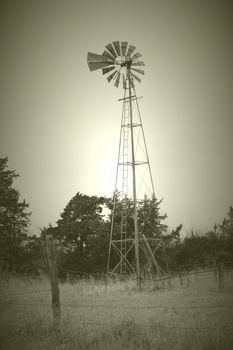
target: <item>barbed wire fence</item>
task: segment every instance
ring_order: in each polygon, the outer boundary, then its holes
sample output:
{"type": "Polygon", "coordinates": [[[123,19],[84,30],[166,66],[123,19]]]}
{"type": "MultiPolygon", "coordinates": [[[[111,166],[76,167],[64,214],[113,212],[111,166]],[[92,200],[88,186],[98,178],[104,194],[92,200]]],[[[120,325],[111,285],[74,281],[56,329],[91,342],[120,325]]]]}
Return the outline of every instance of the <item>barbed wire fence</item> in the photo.
{"type": "MultiPolygon", "coordinates": [[[[61,331],[63,320],[62,322],[61,310],[66,309],[79,310],[83,309],[136,310],[151,310],[155,309],[163,311],[166,310],[185,310],[224,309],[228,310],[233,309],[233,301],[230,303],[215,305],[190,305],[186,306],[164,305],[113,305],[115,304],[108,305],[105,303],[96,303],[94,304],[78,302],[74,303],[60,303],[60,294],[57,275],[53,239],[52,235],[48,234],[46,238],[46,248],[49,265],[49,272],[51,288],[34,290],[16,293],[2,294],[0,298],[0,307],[7,306],[7,300],[14,297],[34,295],[44,293],[49,293],[51,296],[52,303],[32,302],[19,302],[13,305],[21,308],[37,306],[45,309],[42,315],[37,322],[37,327],[40,327],[52,310],[54,328],[61,331]]],[[[183,286],[184,278],[190,278],[190,276],[197,276],[201,274],[210,273],[214,273],[214,278],[218,285],[220,291],[224,289],[224,275],[229,272],[232,276],[232,270],[225,270],[222,265],[218,268],[191,272],[180,272],[177,274],[174,273],[169,276],[159,278],[145,278],[145,280],[157,283],[178,279],[180,282],[181,288],[183,286]]],[[[218,330],[233,331],[233,323],[227,327],[207,327],[164,325],[157,322],[152,326],[155,328],[159,328],[179,330],[218,330]]],[[[67,274],[67,282],[72,281],[71,275],[77,275],[79,280],[81,278],[90,279],[100,279],[107,285],[110,278],[108,274],[100,273],[88,273],[80,271],[68,270],[64,270],[67,274]]],[[[88,326],[94,326],[101,327],[110,325],[110,322],[88,322],[79,320],[81,325],[88,326]]],[[[148,325],[142,324],[140,322],[140,327],[148,327],[148,325]]],[[[136,278],[131,277],[130,280],[136,280],[136,278]]],[[[124,322],[120,323],[123,327],[124,322]]]]}
{"type": "MultiPolygon", "coordinates": [[[[190,276],[194,276],[197,281],[198,276],[204,274],[213,273],[214,281],[217,283],[219,290],[223,290],[224,288],[225,275],[228,273],[233,273],[233,271],[229,269],[225,269],[223,265],[219,265],[212,269],[199,270],[186,272],[174,272],[170,274],[163,277],[158,278],[150,277],[143,277],[140,279],[142,284],[145,282],[150,281],[160,283],[160,284],[166,281],[170,282],[173,280],[178,279],[182,288],[183,284],[184,286],[185,280],[187,285],[190,285],[190,276]]],[[[103,281],[107,287],[108,281],[131,280],[137,280],[136,276],[130,276],[120,277],[116,275],[111,275],[100,272],[93,272],[87,273],[89,272],[78,271],[67,269],[62,269],[62,271],[66,273],[66,280],[68,283],[72,283],[76,282],[81,279],[103,281]]]]}
{"type": "MultiPolygon", "coordinates": [[[[105,309],[114,310],[162,310],[160,311],[169,310],[194,310],[213,309],[217,311],[219,309],[233,310],[233,302],[231,303],[215,305],[204,305],[206,304],[198,305],[175,306],[161,305],[127,305],[129,306],[121,305],[107,305],[103,303],[99,304],[86,304],[78,303],[62,304],[62,309],[70,309],[74,310],[89,309],[95,309],[99,308],[103,310],[105,309]]],[[[186,330],[229,330],[233,331],[233,325],[228,327],[213,327],[183,326],[175,326],[171,325],[167,326],[157,323],[152,325],[155,328],[176,329],[186,330]]],[[[37,322],[37,326],[40,326],[51,311],[51,303],[36,303],[20,302],[16,304],[14,306],[25,308],[26,307],[38,306],[46,309],[42,316],[37,322]]],[[[80,323],[86,326],[107,326],[112,325],[108,322],[92,322],[80,321],[80,323]]],[[[40,293],[41,291],[33,291],[26,293],[22,293],[10,294],[10,296],[27,295],[38,293],[40,293]]],[[[147,325],[140,323],[140,327],[149,327],[147,325]]],[[[128,323],[121,322],[121,326],[128,323]]],[[[47,292],[51,292],[51,290],[45,290],[47,292]]],[[[4,304],[1,300],[0,305],[4,304]]],[[[61,321],[60,326],[63,325],[61,321]]],[[[44,289],[42,292],[46,292],[44,289]]],[[[118,300],[120,303],[121,299],[118,300]]],[[[57,318],[56,323],[57,325],[57,318]]]]}

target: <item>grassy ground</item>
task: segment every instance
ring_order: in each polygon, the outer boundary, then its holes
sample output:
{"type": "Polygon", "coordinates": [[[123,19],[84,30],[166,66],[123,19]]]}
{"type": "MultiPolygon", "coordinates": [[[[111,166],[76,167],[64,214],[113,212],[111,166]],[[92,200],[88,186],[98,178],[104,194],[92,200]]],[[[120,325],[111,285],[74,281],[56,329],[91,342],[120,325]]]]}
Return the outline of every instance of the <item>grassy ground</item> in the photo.
{"type": "Polygon", "coordinates": [[[52,323],[51,300],[50,286],[46,278],[35,280],[10,278],[1,280],[0,295],[0,350],[40,350],[72,350],[78,349],[103,350],[141,349],[172,350],[188,349],[215,350],[229,350],[233,348],[233,273],[228,273],[225,277],[224,289],[220,291],[215,281],[213,273],[204,273],[199,275],[192,275],[181,280],[177,278],[164,285],[148,281],[139,291],[135,285],[135,281],[115,282],[109,281],[107,288],[104,282],[91,280],[87,281],[82,280],[74,284],[64,283],[60,285],[62,316],[62,325],[60,330],[54,330],[52,323]]]}

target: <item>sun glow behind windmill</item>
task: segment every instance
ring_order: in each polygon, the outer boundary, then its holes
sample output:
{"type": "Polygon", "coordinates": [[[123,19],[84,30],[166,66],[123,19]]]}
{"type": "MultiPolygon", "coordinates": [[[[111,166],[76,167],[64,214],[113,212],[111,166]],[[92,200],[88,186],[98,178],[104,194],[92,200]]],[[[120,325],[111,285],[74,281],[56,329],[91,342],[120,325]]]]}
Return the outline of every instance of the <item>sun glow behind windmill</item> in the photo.
{"type": "Polygon", "coordinates": [[[136,51],[136,47],[131,45],[124,41],[115,41],[105,46],[105,50],[102,54],[88,53],[87,58],[88,64],[90,71],[102,70],[103,75],[107,75],[107,79],[109,83],[114,82],[115,87],[123,86],[124,92],[124,98],[119,100],[123,102],[119,148],[115,187],[113,198],[113,203],[107,272],[123,275],[135,274],[139,284],[142,266],[145,274],[145,267],[150,272],[152,268],[160,278],[164,270],[155,258],[155,250],[157,255],[160,247],[165,254],[164,245],[158,238],[155,233],[149,230],[150,235],[148,238],[148,228],[151,224],[150,214],[153,209],[155,198],[154,188],[145,137],[136,94],[134,81],[141,82],[141,76],[145,74],[141,67],[146,66],[141,59],[142,55],[136,51]],[[144,212],[139,221],[139,211],[144,204],[144,208],[140,213],[144,212]],[[133,216],[133,228],[131,223],[130,215],[133,216]],[[133,247],[135,251],[135,258],[132,257],[133,247]],[[121,217],[119,226],[119,212],[121,217]]]}

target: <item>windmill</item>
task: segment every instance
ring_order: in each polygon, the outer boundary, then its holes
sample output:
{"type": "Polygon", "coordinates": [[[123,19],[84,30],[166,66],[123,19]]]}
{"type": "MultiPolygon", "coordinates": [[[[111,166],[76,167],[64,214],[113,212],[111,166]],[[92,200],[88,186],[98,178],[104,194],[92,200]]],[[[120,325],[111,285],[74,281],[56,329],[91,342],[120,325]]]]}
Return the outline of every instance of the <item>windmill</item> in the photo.
{"type": "Polygon", "coordinates": [[[145,65],[141,59],[142,55],[136,51],[136,47],[131,45],[124,41],[115,41],[105,46],[105,49],[102,54],[88,53],[87,58],[88,64],[90,71],[102,70],[103,75],[106,75],[109,83],[113,82],[115,87],[122,86],[124,91],[124,97],[119,100],[123,102],[120,133],[120,137],[115,187],[112,204],[111,225],[107,272],[112,274],[117,273],[121,275],[135,274],[139,282],[142,269],[153,270],[160,278],[164,272],[166,264],[166,256],[161,233],[155,233],[156,225],[155,219],[153,216],[156,209],[155,205],[156,201],[154,188],[144,132],[139,108],[138,99],[135,88],[135,82],[141,82],[141,77],[145,74],[143,68],[145,65]]]}

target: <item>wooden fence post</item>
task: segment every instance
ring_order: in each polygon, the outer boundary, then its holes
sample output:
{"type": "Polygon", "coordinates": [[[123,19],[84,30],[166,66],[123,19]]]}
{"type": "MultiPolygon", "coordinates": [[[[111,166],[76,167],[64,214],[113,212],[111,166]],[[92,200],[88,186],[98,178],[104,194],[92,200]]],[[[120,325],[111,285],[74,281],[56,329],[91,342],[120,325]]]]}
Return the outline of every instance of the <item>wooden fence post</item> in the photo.
{"type": "Polygon", "coordinates": [[[186,285],[188,289],[190,285],[190,283],[189,274],[188,276],[187,274],[186,279],[186,285]]]}
{"type": "Polygon", "coordinates": [[[180,283],[181,287],[183,287],[183,283],[182,274],[180,271],[179,275],[180,283]]]}
{"type": "Polygon", "coordinates": [[[219,289],[222,290],[223,290],[224,286],[224,266],[223,262],[219,262],[218,265],[218,273],[219,289]]]}
{"type": "Polygon", "coordinates": [[[71,283],[71,281],[70,272],[68,271],[66,271],[66,281],[67,283],[71,283]]]}
{"type": "Polygon", "coordinates": [[[55,254],[54,243],[52,234],[47,234],[46,237],[46,250],[48,259],[49,269],[50,282],[51,286],[52,298],[52,304],[53,316],[54,326],[57,327],[61,325],[61,314],[60,301],[59,288],[57,276],[57,272],[55,254]]]}

